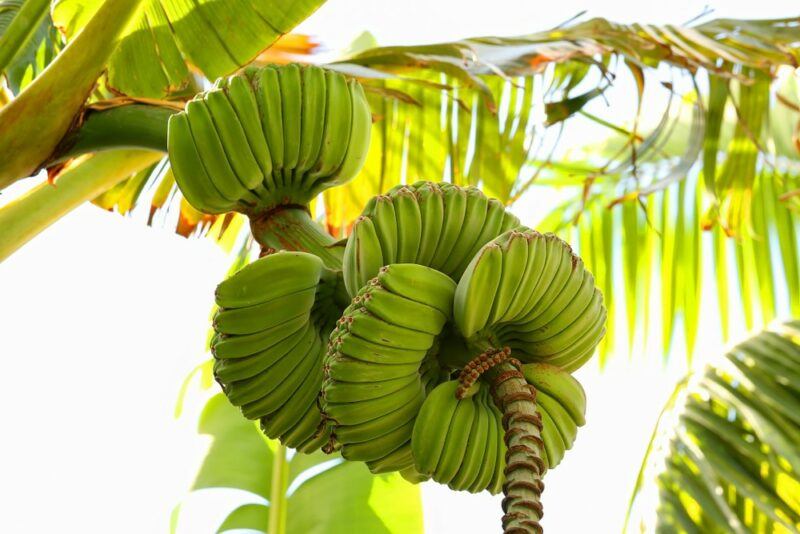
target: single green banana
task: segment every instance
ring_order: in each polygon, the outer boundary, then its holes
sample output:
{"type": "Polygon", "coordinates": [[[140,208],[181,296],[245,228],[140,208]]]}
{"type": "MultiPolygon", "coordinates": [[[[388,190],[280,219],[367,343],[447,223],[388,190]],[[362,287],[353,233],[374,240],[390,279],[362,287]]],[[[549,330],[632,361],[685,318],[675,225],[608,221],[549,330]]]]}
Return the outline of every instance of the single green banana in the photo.
{"type": "Polygon", "coordinates": [[[474,403],[475,417],[468,438],[467,446],[460,466],[456,475],[449,483],[449,487],[454,490],[468,490],[474,483],[480,472],[481,467],[485,462],[484,454],[487,450],[490,412],[477,397],[481,394],[479,393],[470,398],[474,403]]]}
{"type": "Polygon", "coordinates": [[[449,255],[441,269],[443,272],[453,274],[464,261],[482,232],[484,223],[487,217],[488,199],[480,190],[474,187],[467,187],[465,191],[466,197],[466,209],[458,237],[449,255]]]}
{"type": "Polygon", "coordinates": [[[344,251],[343,268],[344,279],[348,293],[352,296],[372,278],[384,264],[380,242],[371,219],[360,215],[356,221],[344,251]]]}
{"type": "Polygon", "coordinates": [[[286,320],[272,328],[252,334],[227,336],[222,334],[211,347],[212,353],[216,358],[242,358],[256,354],[269,348],[291,335],[301,325],[308,323],[308,317],[304,314],[286,320]]]}
{"type": "Polygon", "coordinates": [[[402,297],[382,288],[372,287],[363,296],[363,305],[369,312],[382,319],[402,327],[420,331],[434,335],[438,335],[449,318],[436,308],[402,297]]]}
{"type": "Polygon", "coordinates": [[[436,249],[429,266],[440,271],[447,261],[458,239],[465,218],[467,205],[467,192],[462,188],[443,183],[439,185],[443,189],[444,212],[440,234],[436,249]]]}
{"type": "Polygon", "coordinates": [[[390,432],[373,440],[361,443],[344,444],[341,450],[342,456],[349,460],[363,461],[368,462],[378,460],[384,457],[387,453],[395,450],[407,442],[414,425],[414,421],[412,420],[390,432]]]}
{"type": "Polygon", "coordinates": [[[415,263],[429,266],[434,256],[444,222],[444,196],[441,190],[435,183],[425,182],[420,187],[415,188],[421,215],[422,226],[420,234],[420,242],[415,263]]]}
{"type": "Polygon", "coordinates": [[[325,361],[328,368],[328,377],[334,380],[346,382],[368,382],[389,380],[404,377],[417,373],[420,364],[381,364],[362,361],[340,355],[334,354],[325,361]]]}
{"type": "Polygon", "coordinates": [[[208,213],[223,213],[231,210],[235,206],[220,193],[207,173],[193,138],[186,113],[178,113],[171,116],[168,123],[168,132],[167,139],[171,165],[175,179],[183,195],[192,206],[200,211],[208,213]]]}
{"type": "Polygon", "coordinates": [[[561,240],[557,238],[554,234],[539,234],[534,240],[544,240],[545,251],[542,256],[541,271],[532,270],[530,275],[537,278],[536,284],[529,293],[527,301],[517,317],[523,317],[529,314],[540,302],[544,294],[551,285],[556,275],[563,257],[563,248],[561,240]]]}
{"type": "Polygon", "coordinates": [[[370,400],[394,393],[408,384],[421,378],[416,374],[410,375],[385,381],[369,382],[346,382],[331,380],[326,380],[322,386],[322,402],[343,403],[370,400]]]}
{"type": "Polygon", "coordinates": [[[395,209],[391,198],[384,195],[378,195],[375,199],[375,203],[370,215],[373,221],[381,246],[383,261],[387,264],[396,263],[398,242],[398,230],[397,230],[395,209]]]}
{"type": "Polygon", "coordinates": [[[548,353],[540,354],[541,347],[536,347],[536,358],[540,359],[561,367],[570,372],[575,371],[590,358],[605,333],[606,311],[601,302],[594,313],[597,315],[595,323],[586,328],[583,334],[576,338],[569,334],[565,335],[559,333],[560,346],[568,345],[558,352],[553,352],[555,347],[551,347],[548,353]],[[566,341],[570,338],[575,340],[570,344],[566,341]]]}
{"type": "Polygon", "coordinates": [[[246,136],[249,146],[262,173],[262,184],[271,185],[273,165],[267,142],[261,124],[257,100],[250,82],[243,74],[230,77],[228,85],[228,96],[246,136]]]}
{"type": "Polygon", "coordinates": [[[445,484],[450,484],[457,474],[459,469],[463,463],[469,437],[473,429],[476,419],[476,409],[472,398],[468,397],[457,401],[457,406],[450,423],[441,456],[432,477],[435,481],[445,484]]]}
{"type": "Polygon", "coordinates": [[[350,124],[350,133],[346,152],[343,161],[336,171],[327,182],[328,186],[344,184],[355,178],[365,164],[369,149],[372,125],[372,117],[367,99],[362,85],[352,79],[347,82],[351,99],[352,113],[350,124]]]}
{"type": "Polygon", "coordinates": [[[247,265],[218,285],[215,292],[216,304],[222,308],[237,308],[257,305],[317,285],[322,273],[323,263],[317,256],[303,252],[281,251],[263,257],[247,265]]]}
{"type": "Polygon", "coordinates": [[[495,495],[501,492],[505,481],[505,473],[507,448],[504,439],[505,431],[501,423],[502,419],[502,415],[494,405],[493,410],[495,414],[495,418],[498,423],[496,426],[498,447],[497,447],[494,471],[488,489],[491,494],[495,495]]]}
{"type": "Polygon", "coordinates": [[[459,402],[456,396],[456,392],[460,385],[457,380],[449,380],[435,387],[426,398],[417,416],[412,434],[411,447],[413,452],[415,469],[421,474],[429,477],[433,475],[439,463],[443,452],[448,430],[459,402]]]}
{"type": "Polygon", "coordinates": [[[358,425],[368,422],[394,412],[399,407],[416,401],[424,397],[424,390],[420,382],[412,382],[395,392],[379,398],[356,402],[346,403],[334,403],[327,401],[324,406],[325,414],[334,421],[336,427],[358,425]]]}
{"type": "Polygon", "coordinates": [[[322,426],[322,417],[315,403],[312,403],[300,419],[289,431],[282,435],[280,439],[286,446],[294,448],[303,453],[311,453],[320,449],[329,439],[330,432],[328,428],[322,426]]]}
{"type": "Polygon", "coordinates": [[[419,248],[422,225],[421,214],[415,194],[408,188],[402,187],[391,197],[395,210],[398,241],[396,263],[412,263],[416,261],[419,248]]]}
{"type": "Polygon", "coordinates": [[[302,110],[300,140],[300,148],[295,173],[296,179],[300,179],[317,161],[322,145],[325,125],[326,87],[324,70],[315,66],[304,66],[301,71],[302,91],[302,110]]]}
{"type": "Polygon", "coordinates": [[[377,275],[378,282],[385,288],[395,294],[429,306],[433,306],[447,316],[452,314],[454,294],[456,289],[456,283],[449,277],[441,272],[431,268],[412,263],[388,265],[380,269],[377,275]]]}
{"type": "Polygon", "coordinates": [[[491,310],[491,306],[501,279],[503,262],[503,256],[501,247],[495,243],[491,242],[482,248],[468,266],[457,286],[454,298],[454,319],[459,331],[464,338],[468,339],[486,326],[491,310]]]}
{"type": "Polygon", "coordinates": [[[325,126],[322,145],[317,161],[303,180],[303,189],[312,190],[315,182],[329,179],[341,166],[347,153],[351,133],[353,104],[347,81],[343,75],[328,69],[325,73],[326,78],[327,96],[325,111],[325,126]]]}
{"type": "Polygon", "coordinates": [[[206,92],[203,97],[212,119],[227,159],[239,182],[246,189],[253,190],[262,184],[263,180],[262,172],[249,145],[245,132],[227,95],[223,90],[219,89],[206,92]]]}
{"type": "Polygon", "coordinates": [[[213,319],[213,326],[216,331],[225,334],[252,334],[272,327],[284,321],[288,317],[294,317],[301,314],[306,314],[309,318],[316,297],[317,287],[311,287],[303,290],[276,298],[267,302],[247,307],[228,309],[219,309],[213,319]]]}
{"type": "Polygon", "coordinates": [[[284,155],[283,161],[284,167],[284,186],[291,186],[285,180],[287,171],[293,171],[297,166],[300,151],[302,118],[302,90],[300,68],[295,64],[289,64],[278,69],[278,78],[280,86],[282,111],[284,155]]]}
{"type": "MultiPolygon", "coordinates": [[[[273,175],[278,175],[284,167],[284,141],[281,85],[279,79],[277,69],[270,67],[266,67],[257,72],[254,82],[256,88],[255,92],[260,113],[261,125],[269,150],[271,158],[273,175]]],[[[276,188],[279,184],[273,180],[273,184],[276,188]]]]}
{"type": "Polygon", "coordinates": [[[367,462],[367,466],[373,474],[378,474],[405,470],[413,467],[413,457],[410,444],[406,442],[402,445],[385,456],[381,458],[367,462]]]}

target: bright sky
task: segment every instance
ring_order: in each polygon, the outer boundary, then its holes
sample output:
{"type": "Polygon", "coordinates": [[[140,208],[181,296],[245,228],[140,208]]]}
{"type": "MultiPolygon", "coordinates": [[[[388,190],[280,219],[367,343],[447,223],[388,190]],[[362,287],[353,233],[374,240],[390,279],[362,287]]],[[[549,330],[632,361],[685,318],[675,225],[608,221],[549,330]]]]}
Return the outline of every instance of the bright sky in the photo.
{"type": "MultiPolygon", "coordinates": [[[[190,404],[187,415],[177,422],[171,416],[179,385],[186,374],[204,359],[203,347],[213,289],[227,268],[228,259],[207,240],[184,240],[165,228],[147,228],[142,220],[131,220],[84,205],[0,265],[0,288],[4,383],[0,391],[0,418],[3,424],[0,446],[0,532],[87,532],[155,533],[167,531],[171,508],[184,497],[207,443],[194,433],[198,403],[190,404]]],[[[619,532],[632,485],[655,418],[685,366],[679,355],[663,368],[657,346],[628,358],[619,356],[602,374],[591,364],[578,373],[589,395],[588,423],[562,465],[546,478],[544,526],[552,534],[619,532]]],[[[511,35],[546,29],[581,11],[587,3],[568,0],[558,2],[446,0],[331,0],[299,29],[315,35],[333,50],[344,47],[363,30],[370,30],[382,45],[449,40],[474,35],[511,35]]],[[[432,483],[423,485],[426,531],[433,534],[497,532],[499,522],[499,498],[457,493],[432,483]]],[[[704,4],[693,0],[647,1],[597,1],[589,14],[618,20],[681,23],[701,13],[704,4]]],[[[775,17],[797,15],[796,4],[780,0],[738,1],[710,2],[719,17],[775,17]]],[[[196,518],[182,525],[181,533],[211,534],[217,523],[196,518]]],[[[228,497],[193,507],[215,518],[232,502],[228,497]]],[[[701,355],[718,352],[718,342],[713,334],[701,336],[701,355]]]]}

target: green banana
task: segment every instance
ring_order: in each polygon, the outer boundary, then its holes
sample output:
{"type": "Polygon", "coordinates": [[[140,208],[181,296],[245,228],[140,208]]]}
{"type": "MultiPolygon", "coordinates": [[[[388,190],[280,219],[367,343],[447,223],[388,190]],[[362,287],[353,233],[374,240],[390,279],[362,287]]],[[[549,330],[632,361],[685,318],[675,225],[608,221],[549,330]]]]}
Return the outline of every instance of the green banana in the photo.
{"type": "Polygon", "coordinates": [[[418,394],[411,402],[401,403],[397,402],[393,403],[394,411],[390,411],[376,418],[355,425],[337,424],[335,432],[335,439],[341,443],[357,443],[372,440],[393,430],[415,418],[424,399],[424,395],[418,394]]]}
{"type": "Polygon", "coordinates": [[[317,287],[313,286],[303,290],[276,298],[267,302],[247,307],[227,309],[219,309],[213,319],[213,326],[216,331],[225,334],[251,334],[270,328],[281,322],[287,317],[293,317],[303,314],[309,315],[316,299],[317,287]]]}
{"type": "Polygon", "coordinates": [[[372,221],[369,217],[360,216],[354,224],[352,233],[347,242],[344,253],[344,261],[343,270],[345,283],[348,293],[353,296],[373,277],[384,264],[380,243],[372,221]]]}
{"type": "Polygon", "coordinates": [[[317,161],[321,148],[325,125],[326,87],[324,70],[315,66],[307,66],[301,71],[302,93],[302,109],[300,139],[300,144],[297,163],[295,171],[295,180],[300,179],[311,166],[317,161]]]}
{"type": "Polygon", "coordinates": [[[413,458],[410,445],[407,442],[402,445],[393,451],[379,459],[366,462],[367,466],[373,474],[378,474],[409,469],[413,467],[413,458]]]}
{"type": "MultiPolygon", "coordinates": [[[[348,182],[357,176],[366,161],[368,153],[372,126],[372,118],[369,105],[362,85],[353,80],[349,80],[348,87],[352,104],[352,116],[350,124],[350,135],[344,160],[327,183],[326,187],[341,185],[348,182]]],[[[316,192],[322,189],[318,187],[312,192],[316,192]]]]}
{"type": "Polygon", "coordinates": [[[424,182],[416,190],[420,210],[422,226],[420,233],[420,242],[415,263],[422,265],[430,265],[437,247],[444,218],[444,198],[441,189],[432,182],[424,182]]]}
{"type": "Polygon", "coordinates": [[[557,401],[543,392],[539,391],[536,398],[537,405],[541,406],[542,409],[546,410],[551,419],[554,423],[561,437],[566,450],[571,449],[577,435],[578,426],[572,419],[568,411],[557,401]]]}
{"type": "Polygon", "coordinates": [[[222,308],[238,308],[258,305],[279,297],[298,292],[317,285],[322,274],[323,263],[317,256],[303,252],[281,251],[263,257],[247,265],[217,286],[215,296],[217,305],[222,308]]]}
{"type": "Polygon", "coordinates": [[[444,274],[431,268],[409,263],[410,264],[393,264],[381,268],[377,274],[377,280],[383,287],[396,294],[423,304],[431,305],[447,316],[451,315],[453,307],[453,301],[456,285],[454,281],[444,274]]]}
{"type": "Polygon", "coordinates": [[[349,443],[342,446],[341,452],[343,457],[349,460],[356,460],[368,462],[379,460],[406,443],[414,425],[414,421],[412,420],[389,432],[379,437],[369,441],[356,443],[349,443]]]}
{"type": "Polygon", "coordinates": [[[412,433],[411,446],[413,452],[415,469],[421,474],[429,477],[434,475],[442,457],[448,430],[459,402],[456,396],[456,391],[460,385],[458,381],[451,380],[442,383],[433,389],[425,400],[417,416],[416,422],[412,433]]]}
{"type": "Polygon", "coordinates": [[[370,287],[363,295],[363,307],[376,316],[386,321],[392,322],[397,325],[406,328],[435,335],[439,334],[444,326],[448,317],[435,308],[396,294],[379,287],[370,287]]]}
{"type": "Polygon", "coordinates": [[[496,297],[496,292],[500,283],[503,267],[503,253],[501,247],[493,241],[482,248],[468,266],[457,287],[454,299],[454,319],[459,331],[464,338],[468,339],[486,326],[492,308],[491,304],[496,297]]]}
{"type": "MultiPolygon", "coordinates": [[[[415,263],[419,247],[422,226],[421,213],[416,197],[410,189],[402,187],[392,197],[395,210],[397,235],[398,241],[396,263],[415,263]]],[[[370,273],[371,277],[377,273],[370,273]]]]}
{"type": "Polygon", "coordinates": [[[325,123],[322,145],[317,161],[303,179],[303,189],[312,190],[317,181],[333,175],[341,166],[346,156],[351,134],[353,102],[347,82],[343,75],[329,70],[325,73],[326,88],[325,123]]]}
{"type": "Polygon", "coordinates": [[[171,116],[168,123],[168,150],[170,154],[170,163],[177,183],[186,200],[195,208],[206,213],[223,213],[230,210],[234,206],[231,202],[223,197],[210,178],[203,163],[193,138],[186,114],[179,113],[171,116]]]}
{"type": "Polygon", "coordinates": [[[379,195],[375,198],[375,203],[373,208],[369,214],[372,218],[380,243],[383,259],[386,264],[391,264],[396,263],[398,242],[398,235],[395,210],[391,197],[384,195],[379,195]]]}
{"type": "Polygon", "coordinates": [[[208,91],[204,95],[204,99],[229,164],[241,185],[248,190],[252,190],[258,187],[263,182],[263,174],[250,148],[245,132],[227,95],[222,89],[208,91]]]}
{"type": "MultiPolygon", "coordinates": [[[[269,149],[273,166],[273,174],[279,174],[284,167],[284,138],[281,94],[281,90],[278,72],[275,68],[267,67],[259,70],[255,77],[256,96],[260,113],[262,129],[269,149]]],[[[277,183],[273,182],[273,186],[277,187],[277,183]]]]}
{"type": "Polygon", "coordinates": [[[456,490],[467,490],[471,488],[479,474],[481,467],[485,462],[485,456],[490,423],[489,418],[493,415],[485,406],[481,398],[487,394],[485,388],[481,388],[481,390],[471,398],[475,407],[475,419],[468,437],[468,442],[458,472],[449,484],[450,488],[456,490]]]}
{"type": "Polygon", "coordinates": [[[271,180],[273,168],[272,160],[266,138],[261,126],[258,104],[252,86],[246,76],[236,75],[229,79],[227,92],[230,101],[236,113],[238,121],[244,131],[250,148],[263,176],[262,181],[271,180]]]}
{"type": "Polygon", "coordinates": [[[297,330],[298,327],[307,323],[309,318],[305,315],[299,315],[292,318],[288,318],[283,322],[271,328],[253,334],[228,336],[222,334],[211,347],[212,353],[216,358],[244,358],[265,350],[280,342],[297,330]]]}
{"type": "Polygon", "coordinates": [[[377,398],[364,401],[344,403],[334,403],[326,400],[324,407],[325,413],[335,422],[336,426],[342,425],[346,426],[359,425],[379,418],[395,411],[397,407],[410,403],[424,396],[424,391],[421,383],[412,381],[402,388],[390,394],[377,398]]]}
{"type": "Polygon", "coordinates": [[[322,402],[343,403],[365,401],[390,394],[419,379],[415,373],[407,376],[384,381],[351,383],[332,380],[328,380],[323,383],[321,395],[322,402]]]}
{"type": "Polygon", "coordinates": [[[488,322],[493,323],[498,323],[505,317],[513,301],[515,293],[520,286],[525,272],[529,246],[529,241],[524,233],[511,230],[496,239],[503,249],[503,258],[502,275],[495,296],[492,301],[488,322]]]}
{"type": "Polygon", "coordinates": [[[283,140],[284,154],[283,159],[284,185],[291,185],[286,182],[287,173],[293,172],[297,165],[299,157],[301,140],[302,112],[303,92],[301,88],[301,76],[299,67],[295,64],[288,64],[277,70],[281,96],[281,106],[283,125],[283,140]]]}
{"type": "Polygon", "coordinates": [[[432,477],[435,481],[445,484],[450,484],[457,474],[462,463],[470,435],[473,430],[476,417],[476,408],[472,397],[458,400],[457,405],[449,424],[441,456],[432,477]]]}
{"type": "Polygon", "coordinates": [[[475,241],[460,263],[452,274],[454,279],[459,280],[465,271],[467,266],[480,249],[484,245],[502,233],[501,230],[506,212],[502,203],[498,199],[491,198],[487,200],[486,212],[482,226],[475,241]]]}

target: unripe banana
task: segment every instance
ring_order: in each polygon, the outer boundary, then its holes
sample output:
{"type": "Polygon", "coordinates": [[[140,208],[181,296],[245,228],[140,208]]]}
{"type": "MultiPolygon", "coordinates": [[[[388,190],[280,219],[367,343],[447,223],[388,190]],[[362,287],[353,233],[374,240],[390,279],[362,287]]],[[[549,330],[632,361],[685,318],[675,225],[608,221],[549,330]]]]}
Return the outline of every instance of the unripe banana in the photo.
{"type": "Polygon", "coordinates": [[[415,194],[408,188],[402,187],[392,197],[395,210],[398,241],[396,263],[415,263],[419,247],[422,226],[421,213],[415,194]]]}
{"type": "Polygon", "coordinates": [[[441,270],[447,273],[454,273],[466,258],[481,234],[487,214],[488,198],[478,189],[474,187],[469,187],[465,189],[466,195],[466,208],[459,234],[450,253],[444,263],[441,270]]]}
{"type": "Polygon", "coordinates": [[[527,382],[534,386],[539,391],[545,393],[559,403],[568,413],[577,426],[583,426],[585,422],[586,398],[584,390],[580,383],[569,373],[555,366],[536,362],[522,365],[522,371],[527,382]]]}
{"type": "Polygon", "coordinates": [[[438,244],[444,218],[444,196],[440,188],[434,182],[425,182],[415,188],[420,209],[422,226],[420,236],[420,243],[416,263],[423,265],[430,265],[438,244]]]}
{"type": "Polygon", "coordinates": [[[443,192],[444,214],[440,235],[435,252],[431,260],[430,266],[441,271],[450,256],[460,234],[465,219],[467,204],[467,195],[465,189],[449,184],[443,183],[439,185],[443,192]]]}
{"type": "Polygon", "coordinates": [[[361,216],[355,222],[350,236],[345,247],[343,269],[344,279],[348,293],[353,296],[372,278],[384,264],[380,242],[371,218],[361,216]]]}
{"type": "Polygon", "coordinates": [[[555,423],[546,410],[539,406],[538,410],[541,417],[543,426],[541,433],[546,456],[545,460],[549,469],[553,469],[560,463],[564,456],[566,447],[555,423]]]}
{"type": "Polygon", "coordinates": [[[371,124],[369,105],[360,84],[338,73],[313,66],[289,65],[254,69],[216,82],[208,92],[200,94],[187,104],[186,109],[172,118],[168,134],[168,147],[177,182],[189,202],[199,211],[213,213],[235,210],[252,215],[262,213],[280,204],[306,204],[325,188],[347,182],[356,175],[364,163],[368,149],[371,124]]]}
{"type": "Polygon", "coordinates": [[[371,216],[379,239],[384,262],[388,264],[396,263],[398,243],[398,234],[395,210],[391,197],[384,195],[380,195],[372,198],[375,200],[373,208],[368,212],[365,208],[365,213],[371,216]]]}

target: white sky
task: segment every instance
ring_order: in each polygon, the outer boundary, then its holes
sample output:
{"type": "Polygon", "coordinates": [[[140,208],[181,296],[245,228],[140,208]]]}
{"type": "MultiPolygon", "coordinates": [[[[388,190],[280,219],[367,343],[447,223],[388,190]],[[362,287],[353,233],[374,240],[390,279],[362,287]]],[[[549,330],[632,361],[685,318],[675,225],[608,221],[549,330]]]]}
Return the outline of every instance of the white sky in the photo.
{"type": "MultiPolygon", "coordinates": [[[[0,532],[18,533],[61,532],[166,533],[172,507],[184,497],[206,445],[194,432],[199,401],[190,404],[187,416],[176,422],[171,415],[180,382],[204,358],[203,347],[214,286],[223,276],[229,260],[207,240],[184,240],[165,228],[147,228],[141,220],[131,220],[84,205],[0,265],[0,317],[4,379],[0,394],[0,503],[0,532]]],[[[551,534],[587,532],[608,533],[620,531],[630,491],[655,418],[685,366],[678,354],[665,369],[657,347],[642,350],[631,360],[619,356],[603,374],[591,363],[579,373],[589,397],[588,423],[562,465],[546,478],[544,527],[551,534]]],[[[416,0],[331,0],[300,28],[335,49],[343,47],[367,28],[385,45],[449,40],[472,35],[513,35],[545,29],[581,11],[587,3],[575,2],[416,0]]],[[[434,534],[498,532],[499,498],[453,492],[435,484],[423,485],[426,531],[434,534]]],[[[619,0],[595,2],[589,14],[621,21],[683,22],[703,11],[703,1],[637,2],[619,0]]],[[[776,17],[797,14],[796,4],[783,0],[710,2],[719,17],[776,17]]],[[[211,534],[216,524],[196,517],[182,526],[181,533],[211,534]]],[[[702,332],[700,354],[719,352],[713,326],[702,332]]],[[[193,507],[216,518],[231,502],[230,497],[193,507]]]]}

